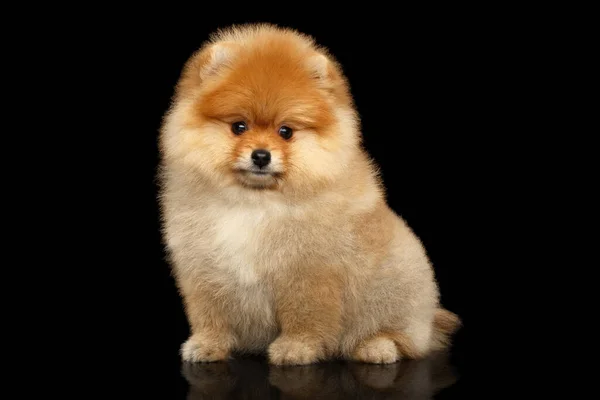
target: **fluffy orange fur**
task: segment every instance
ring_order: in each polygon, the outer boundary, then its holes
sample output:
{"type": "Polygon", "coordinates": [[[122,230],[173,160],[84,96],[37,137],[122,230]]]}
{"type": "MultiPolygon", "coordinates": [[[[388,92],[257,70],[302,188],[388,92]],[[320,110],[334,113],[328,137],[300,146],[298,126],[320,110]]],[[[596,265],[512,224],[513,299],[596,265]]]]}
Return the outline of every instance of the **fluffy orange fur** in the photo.
{"type": "Polygon", "coordinates": [[[438,289],[433,270],[421,243],[403,220],[388,207],[376,168],[362,147],[359,121],[345,76],[336,60],[311,38],[293,30],[264,24],[238,26],[217,32],[185,65],[161,131],[161,205],[165,241],[192,331],[181,351],[185,361],[214,361],[226,359],[234,352],[266,352],[273,365],[306,364],[338,357],[373,363],[392,363],[403,357],[419,358],[446,346],[461,320],[440,306],[438,289]],[[268,149],[272,162],[259,174],[251,161],[252,150],[268,149]],[[231,125],[243,121],[246,130],[235,135],[231,125]],[[278,132],[282,126],[290,128],[293,136],[284,139],[278,132]]]}

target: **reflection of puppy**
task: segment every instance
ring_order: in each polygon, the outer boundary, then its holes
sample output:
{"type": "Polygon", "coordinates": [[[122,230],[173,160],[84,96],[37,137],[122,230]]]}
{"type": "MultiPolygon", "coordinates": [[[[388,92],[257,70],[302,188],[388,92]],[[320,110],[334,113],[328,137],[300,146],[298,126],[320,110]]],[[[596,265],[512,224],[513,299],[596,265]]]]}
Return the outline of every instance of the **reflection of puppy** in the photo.
{"type": "Polygon", "coordinates": [[[306,399],[391,398],[400,398],[413,400],[420,399],[430,399],[438,392],[453,385],[459,378],[449,365],[447,357],[442,353],[419,360],[413,360],[403,363],[376,365],[357,363],[326,363],[299,368],[279,367],[272,367],[269,378],[271,384],[281,390],[283,394],[282,398],[306,399]]]}
{"type": "Polygon", "coordinates": [[[237,377],[231,371],[230,365],[223,363],[197,364],[184,363],[182,370],[183,375],[190,385],[188,399],[192,400],[222,398],[227,398],[237,384],[237,377]]]}
{"type": "Polygon", "coordinates": [[[449,364],[448,353],[442,352],[420,360],[411,360],[407,362],[396,364],[375,366],[364,364],[353,364],[349,368],[358,386],[350,389],[348,393],[362,392],[366,395],[373,390],[390,392],[401,398],[414,400],[421,399],[432,399],[434,395],[443,389],[451,387],[458,380],[458,376],[449,364]]]}
{"type": "Polygon", "coordinates": [[[193,334],[182,347],[182,358],[191,361],[213,361],[226,359],[232,351],[267,352],[273,364],[307,364],[337,356],[372,363],[392,363],[403,357],[422,358],[433,350],[445,347],[459,323],[458,317],[441,307],[434,273],[421,243],[402,219],[387,206],[376,169],[361,147],[358,119],[346,80],[337,62],[309,38],[294,31],[263,25],[233,28],[219,33],[189,60],[178,83],[173,105],[165,118],[161,133],[162,181],[161,199],[165,240],[193,334]]]}
{"type": "Polygon", "coordinates": [[[244,358],[227,363],[194,363],[184,362],[182,372],[189,385],[188,400],[241,398],[248,399],[269,399],[275,390],[268,383],[268,364],[261,359],[255,358],[244,358]]]}
{"type": "Polygon", "coordinates": [[[383,399],[392,398],[401,398],[409,400],[430,399],[438,392],[453,385],[459,379],[450,367],[444,354],[437,355],[420,360],[412,360],[401,363],[374,365],[359,363],[330,362],[300,367],[274,366],[269,367],[266,362],[259,359],[245,358],[236,359],[226,363],[184,363],[184,375],[190,386],[188,400],[237,398],[256,399],[325,399],[329,400],[355,398],[383,399]]]}

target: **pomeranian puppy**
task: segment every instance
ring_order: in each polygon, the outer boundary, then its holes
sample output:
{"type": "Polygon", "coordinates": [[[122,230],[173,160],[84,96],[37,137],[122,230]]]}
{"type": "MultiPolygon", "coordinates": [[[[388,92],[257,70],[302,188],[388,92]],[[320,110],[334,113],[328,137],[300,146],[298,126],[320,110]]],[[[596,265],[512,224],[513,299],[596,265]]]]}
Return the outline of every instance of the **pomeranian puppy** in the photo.
{"type": "Polygon", "coordinates": [[[165,114],[160,136],[161,161],[160,196],[164,241],[192,333],[180,349],[183,361],[208,362],[227,359],[233,352],[266,354],[273,365],[303,365],[335,358],[371,363],[392,363],[404,358],[422,358],[449,345],[451,337],[460,324],[459,317],[440,306],[439,293],[432,266],[421,243],[405,222],[388,207],[377,169],[362,147],[359,120],[345,75],[337,61],[309,36],[291,29],[265,24],[235,26],[216,32],[187,62],[178,81],[170,110],[165,114]]]}

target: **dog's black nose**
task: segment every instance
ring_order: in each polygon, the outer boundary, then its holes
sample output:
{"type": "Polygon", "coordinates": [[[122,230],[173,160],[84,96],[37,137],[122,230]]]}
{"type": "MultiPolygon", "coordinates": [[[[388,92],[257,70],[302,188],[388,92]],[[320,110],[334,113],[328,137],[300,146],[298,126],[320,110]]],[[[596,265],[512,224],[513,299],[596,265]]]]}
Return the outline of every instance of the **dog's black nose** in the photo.
{"type": "Polygon", "coordinates": [[[254,164],[260,168],[261,168],[269,164],[271,160],[271,156],[269,151],[263,149],[253,150],[251,157],[253,161],[254,164]]]}

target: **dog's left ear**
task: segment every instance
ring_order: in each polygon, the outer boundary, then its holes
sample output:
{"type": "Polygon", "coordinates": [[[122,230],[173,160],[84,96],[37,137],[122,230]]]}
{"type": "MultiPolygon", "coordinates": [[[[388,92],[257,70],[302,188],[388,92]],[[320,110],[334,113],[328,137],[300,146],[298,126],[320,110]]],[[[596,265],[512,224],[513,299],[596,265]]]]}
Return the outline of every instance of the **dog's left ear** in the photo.
{"type": "Polygon", "coordinates": [[[327,90],[331,90],[338,85],[340,77],[335,62],[326,54],[319,52],[308,59],[308,64],[313,76],[319,83],[322,88],[327,90]]]}
{"type": "Polygon", "coordinates": [[[312,57],[308,60],[311,71],[313,72],[315,79],[322,80],[326,80],[329,76],[329,65],[330,63],[328,58],[324,54],[318,53],[312,57]]]}

